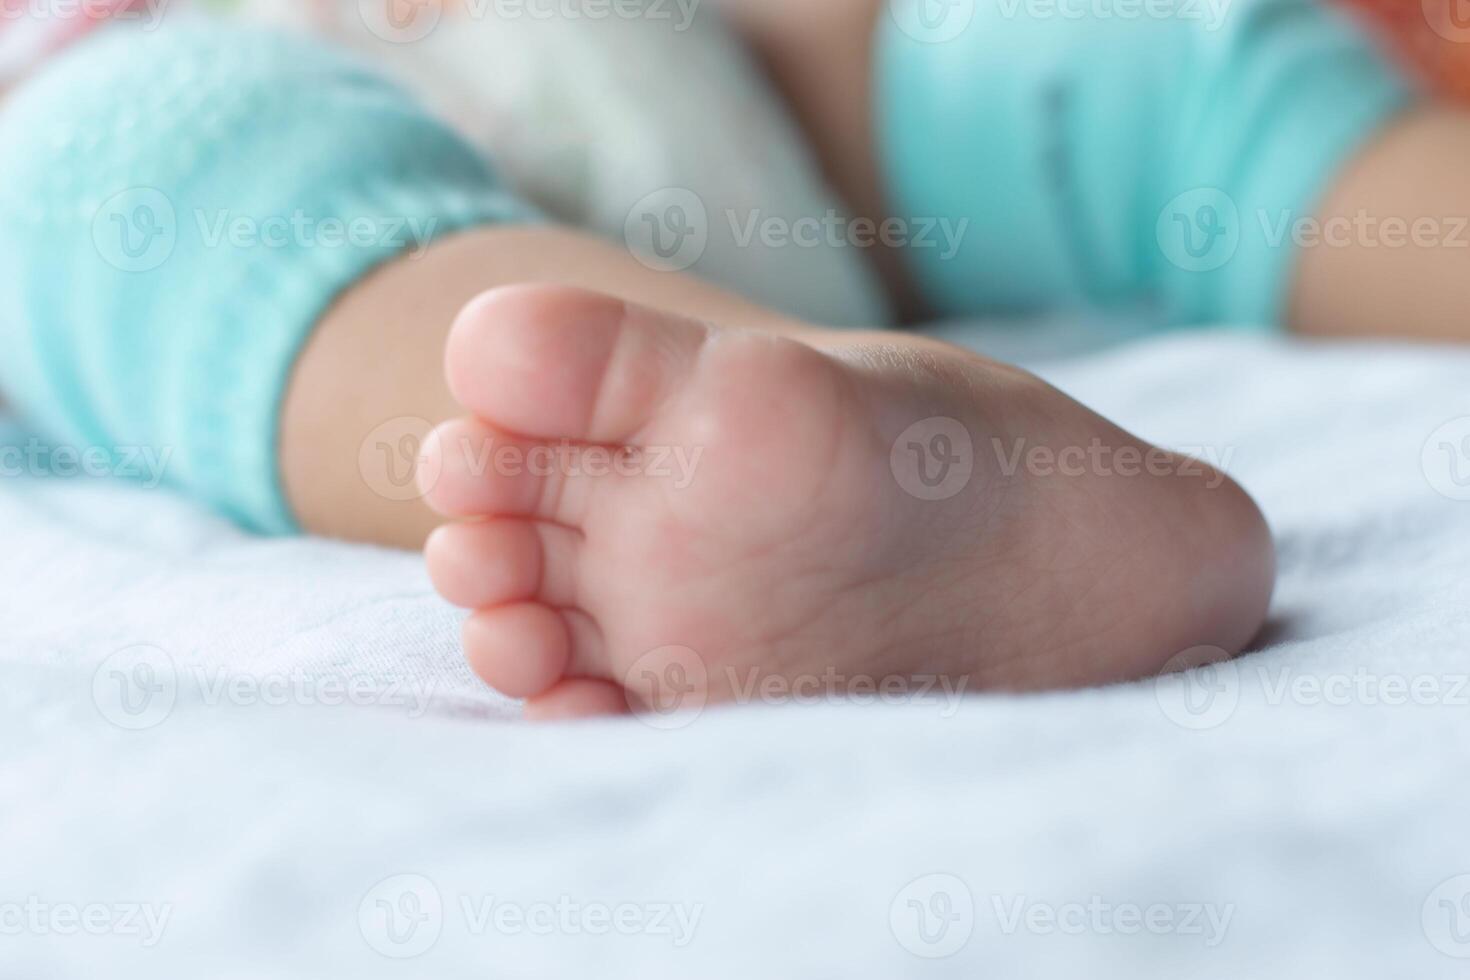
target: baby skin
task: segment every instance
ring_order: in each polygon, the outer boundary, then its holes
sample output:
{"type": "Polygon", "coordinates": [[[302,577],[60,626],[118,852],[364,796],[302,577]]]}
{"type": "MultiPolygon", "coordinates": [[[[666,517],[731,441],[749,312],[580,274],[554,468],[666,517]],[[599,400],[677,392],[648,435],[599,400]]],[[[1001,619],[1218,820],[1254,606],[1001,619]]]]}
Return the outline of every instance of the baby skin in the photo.
{"type": "Polygon", "coordinates": [[[1149,674],[1182,650],[1206,644],[1238,652],[1264,618],[1273,579],[1271,538],[1255,506],[1233,482],[1200,464],[1153,449],[1030,375],[948,346],[901,335],[850,336],[817,332],[796,336],[718,326],[580,289],[516,285],[480,295],[460,313],[447,342],[447,384],[467,414],[438,428],[427,443],[419,479],[434,510],[461,521],[434,530],[426,548],[430,575],[447,600],[474,611],[464,627],[464,650],[480,677],[506,694],[530,699],[526,713],[542,719],[664,707],[675,679],[713,700],[735,699],[774,676],[786,682],[902,684],[915,675],[941,675],[961,689],[1025,690],[1118,681],[1149,674]],[[1093,447],[1168,463],[1169,476],[1005,467],[1019,449],[1093,447]],[[929,493],[903,440],[939,433],[961,476],[929,493]],[[531,458],[538,443],[558,450],[561,464],[532,472],[484,461],[531,458]],[[690,473],[661,473],[641,465],[656,455],[698,461],[690,473]],[[631,462],[615,474],[576,463],[593,452],[631,462]]]}
{"type": "MultiPolygon", "coordinates": [[[[1197,646],[1240,652],[1260,627],[1274,588],[1271,534],[1250,497],[1220,472],[1151,447],[1028,374],[945,344],[903,333],[835,331],[793,321],[691,278],[649,270],[619,248],[568,230],[492,227],[444,240],[416,260],[393,262],[351,290],[327,313],[297,365],[284,407],[280,454],[290,506],[308,531],[426,549],[430,575],[446,599],[469,610],[463,648],[478,674],[541,719],[667,707],[669,693],[738,701],[766,683],[893,684],[936,675],[965,690],[1077,687],[1148,676],[1197,646]],[[437,424],[419,460],[420,501],[373,493],[357,448],[386,421],[405,417],[437,424]],[[1081,467],[1035,464],[1069,457],[1081,467]]],[[[726,7],[805,129],[830,180],[856,215],[880,220],[888,214],[873,143],[870,50],[879,0],[816,0],[802,5],[752,0],[726,7]]],[[[1295,262],[1287,323],[1301,333],[1361,334],[1394,322],[1407,336],[1462,338],[1467,289],[1455,253],[1426,246],[1388,252],[1364,246],[1303,250],[1295,262]]],[[[1470,123],[1459,110],[1430,106],[1408,111],[1337,174],[1318,207],[1321,221],[1362,211],[1410,216],[1470,212],[1470,190],[1453,166],[1470,143],[1470,123]]],[[[880,250],[873,265],[900,302],[916,297],[899,254],[880,250]]]]}
{"type": "MultiPolygon", "coordinates": [[[[1092,685],[1150,676],[1196,646],[1238,653],[1261,627],[1274,585],[1274,553],[1268,528],[1252,500],[1223,473],[1148,445],[1028,374],[945,344],[905,334],[822,330],[746,304],[694,280],[648,271],[617,250],[561,232],[497,229],[445,247],[440,271],[390,272],[333,311],[303,365],[308,378],[374,329],[367,316],[412,295],[453,324],[445,343],[445,383],[425,418],[455,416],[428,439],[419,477],[429,508],[452,521],[427,538],[428,569],[445,598],[470,610],[463,647],[480,676],[545,720],[669,706],[669,694],[739,701],[773,678],[784,684],[890,684],[939,675],[954,688],[1015,691],[1092,685]],[[495,447],[522,461],[539,448],[560,462],[534,473],[486,464],[495,447]],[[695,465],[660,475],[650,461],[673,457],[695,465]],[[1034,465],[1037,460],[1083,459],[1081,467],[1034,465]]],[[[728,7],[811,138],[829,178],[857,216],[885,217],[867,93],[875,0],[819,0],[799,5],[753,0],[728,7]]],[[[1294,265],[1286,324],[1302,334],[1380,334],[1386,322],[1408,337],[1465,339],[1462,312],[1470,298],[1454,252],[1419,244],[1387,254],[1368,243],[1302,251],[1294,265]]],[[[1470,144],[1470,121],[1461,110],[1431,104],[1407,110],[1335,176],[1317,208],[1321,222],[1362,212],[1414,216],[1470,213],[1470,188],[1452,168],[1470,144]]],[[[289,402],[286,477],[308,526],[351,535],[352,521],[428,534],[431,516],[381,518],[382,502],[325,495],[294,479],[289,402]]],[[[892,294],[918,312],[898,254],[872,257],[892,294]]],[[[321,410],[321,396],[298,384],[300,403],[321,410]]],[[[367,432],[374,418],[347,417],[348,432],[367,432]]]]}
{"type": "MultiPolygon", "coordinates": [[[[1258,508],[1236,483],[1206,465],[1152,447],[1028,374],[944,343],[904,333],[837,331],[800,323],[686,276],[652,271],[615,246],[560,228],[490,227],[439,242],[418,259],[390,264],[351,290],[327,313],[299,361],[285,402],[280,454],[288,497],[303,526],[319,534],[425,548],[432,581],[447,600],[470,611],[462,641],[469,663],[490,686],[525,701],[529,718],[552,719],[671,707],[670,695],[738,702],[773,679],[785,684],[891,685],[939,675],[954,689],[1022,691],[1094,685],[1149,676],[1196,646],[1239,653],[1261,627],[1274,585],[1273,541],[1258,508]],[[420,501],[374,494],[358,449],[388,419],[435,422],[419,460],[420,501]],[[1081,460],[1081,466],[1037,465],[1036,460],[1081,460]]],[[[730,7],[811,139],[830,178],[857,216],[885,217],[866,94],[875,1],[824,0],[805,5],[754,2],[730,7]]],[[[1405,329],[1431,337],[1459,321],[1445,254],[1376,255],[1363,248],[1303,253],[1292,290],[1291,325],[1305,332],[1356,332],[1367,320],[1345,305],[1360,291],[1390,304],[1404,281],[1439,283],[1405,329]]],[[[1334,182],[1321,217],[1369,206],[1395,214],[1427,203],[1398,196],[1405,161],[1456,159],[1442,150],[1470,128],[1450,110],[1420,110],[1383,137],[1334,182]]],[[[1467,196],[1449,174],[1413,186],[1443,210],[1467,196]]],[[[894,253],[873,257],[894,296],[913,296],[894,253]]]]}
{"type": "MultiPolygon", "coordinates": [[[[1088,686],[1149,676],[1196,646],[1239,653],[1263,623],[1274,585],[1274,545],[1259,509],[1234,481],[1203,464],[1152,447],[1029,374],[948,344],[906,333],[826,330],[756,306],[691,277],[650,270],[621,249],[567,229],[490,227],[440,242],[416,260],[391,263],[347,293],[326,315],[299,361],[284,407],[280,463],[292,509],[311,532],[413,547],[424,543],[431,580],[448,601],[469,611],[462,646],[477,674],[541,720],[677,707],[671,696],[737,702],[767,684],[899,685],[939,676],[953,689],[1019,691],[1088,686]],[[422,500],[387,499],[363,476],[358,446],[387,419],[436,422],[418,462],[422,500]]],[[[876,0],[747,4],[729,7],[812,140],[829,177],[857,215],[884,218],[866,82],[876,0]]],[[[872,257],[894,296],[912,296],[896,254],[872,257]]]]}
{"type": "MultiPolygon", "coordinates": [[[[497,209],[371,272],[299,324],[312,329],[276,413],[246,435],[273,434],[287,507],[268,501],[313,534],[426,550],[429,573],[445,599],[468,610],[463,647],[477,673],[542,720],[675,707],[681,697],[739,702],[776,680],[793,690],[883,688],[942,678],[948,689],[1030,691],[1148,677],[1197,646],[1238,653],[1260,628],[1274,584],[1272,539],[1254,502],[1221,472],[1146,444],[1032,376],[962,349],[907,333],[836,331],[800,322],[690,277],[653,270],[619,247],[572,230],[514,225],[497,209]],[[416,427],[417,496],[379,450],[416,427]]],[[[854,218],[880,222],[896,210],[875,149],[872,38],[883,0],[743,0],[728,7],[854,218]]],[[[1470,287],[1459,252],[1418,241],[1398,250],[1356,241],[1293,253],[1281,322],[1305,334],[1380,334],[1388,323],[1404,336],[1463,340],[1470,287]]],[[[1408,220],[1470,213],[1470,188],[1458,164],[1470,151],[1470,121],[1462,111],[1429,105],[1406,110],[1333,177],[1313,212],[1321,224],[1364,212],[1408,220]]],[[[308,163],[290,176],[304,186],[369,161],[408,182],[416,175],[483,188],[453,145],[422,153],[439,131],[376,88],[367,113],[355,68],[346,83],[329,64],[320,69],[351,123],[314,149],[339,169],[308,163]],[[398,141],[372,142],[386,125],[398,141]]],[[[82,95],[96,90],[80,58],[44,82],[26,112],[79,103],[94,128],[112,118],[82,95]]],[[[876,247],[872,267],[910,317],[920,319],[935,284],[908,281],[914,256],[876,247]]],[[[285,109],[284,42],[255,40],[271,58],[240,61],[238,82],[285,109]]],[[[1270,77],[1275,55],[1318,33],[1254,31],[1294,21],[1246,16],[1257,67],[1270,77]]],[[[59,157],[61,180],[43,158],[21,153],[19,173],[44,191],[92,176],[91,161],[59,157]]],[[[102,269],[110,300],[45,322],[61,338],[74,319],[105,324],[136,285],[102,269]]],[[[120,137],[96,169],[175,174],[120,137]]],[[[92,233],[71,222],[52,246],[57,262],[91,252],[92,233]]],[[[190,316],[135,323],[140,341],[189,335],[190,316]]],[[[218,251],[180,249],[174,261],[217,274],[218,251]]],[[[241,336],[231,319],[201,316],[213,345],[241,336]]],[[[234,171],[215,168],[176,192],[188,195],[234,171]]],[[[256,132],[262,161],[282,133],[256,132]]],[[[271,368],[298,349],[267,349],[271,368]]],[[[244,440],[252,466],[264,444],[244,440]]],[[[1006,228],[975,228],[1000,243],[1006,228]]],[[[118,58],[102,39],[92,56],[118,58]]],[[[96,367],[92,356],[61,368],[96,367]]]]}

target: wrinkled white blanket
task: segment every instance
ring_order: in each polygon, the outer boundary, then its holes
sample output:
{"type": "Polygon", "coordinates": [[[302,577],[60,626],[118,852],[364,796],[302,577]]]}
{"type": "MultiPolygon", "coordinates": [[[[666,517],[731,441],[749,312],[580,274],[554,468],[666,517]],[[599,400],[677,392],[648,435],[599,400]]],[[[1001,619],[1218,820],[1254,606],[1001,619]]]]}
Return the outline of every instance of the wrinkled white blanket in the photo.
{"type": "Polygon", "coordinates": [[[94,479],[59,482],[20,475],[12,452],[0,488],[0,977],[732,977],[1464,977],[1470,957],[1470,553],[1470,353],[1433,349],[1300,347],[1267,338],[1185,335],[1045,367],[1050,378],[1152,441],[1211,452],[1260,497],[1279,535],[1282,581],[1261,653],[1197,676],[1045,697],[709,710],[678,731],[631,721],[530,729],[471,679],[456,653],[456,616],[433,596],[414,556],[320,542],[254,540],[168,496],[94,479]]]}

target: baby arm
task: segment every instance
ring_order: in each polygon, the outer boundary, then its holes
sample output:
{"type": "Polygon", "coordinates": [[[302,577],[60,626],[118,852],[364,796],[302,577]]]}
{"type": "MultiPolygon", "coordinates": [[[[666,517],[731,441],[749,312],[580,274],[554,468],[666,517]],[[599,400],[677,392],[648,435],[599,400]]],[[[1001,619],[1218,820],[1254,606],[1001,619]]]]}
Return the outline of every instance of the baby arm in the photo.
{"type": "Polygon", "coordinates": [[[1470,342],[1470,186],[1463,163],[1470,155],[1470,112],[1451,105],[1431,105],[1409,112],[1372,142],[1337,178],[1316,215],[1286,230],[1299,256],[1289,323],[1302,334],[1329,337],[1392,337],[1436,341],[1470,342]]]}

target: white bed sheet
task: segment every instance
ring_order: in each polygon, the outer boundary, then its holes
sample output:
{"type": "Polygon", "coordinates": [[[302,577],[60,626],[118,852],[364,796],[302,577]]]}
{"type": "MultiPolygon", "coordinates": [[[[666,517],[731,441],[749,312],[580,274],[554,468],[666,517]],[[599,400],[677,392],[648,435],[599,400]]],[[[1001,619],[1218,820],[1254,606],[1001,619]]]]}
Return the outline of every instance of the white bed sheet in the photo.
{"type": "Polygon", "coordinates": [[[457,615],[435,599],[414,556],[319,541],[257,541],[171,497],[102,481],[0,480],[0,977],[754,977],[1466,977],[1470,968],[1470,688],[1470,501],[1470,425],[1443,427],[1470,414],[1470,352],[1386,347],[1307,348],[1264,337],[1198,334],[1165,338],[1043,367],[1050,379],[1152,441],[1213,451],[1261,500],[1279,536],[1282,581],[1261,651],[1214,675],[1054,696],[888,705],[711,709],[675,732],[628,720],[569,727],[530,728],[470,677],[456,650],[457,615]],[[120,649],[153,648],[155,696],[117,684],[120,649]]]}

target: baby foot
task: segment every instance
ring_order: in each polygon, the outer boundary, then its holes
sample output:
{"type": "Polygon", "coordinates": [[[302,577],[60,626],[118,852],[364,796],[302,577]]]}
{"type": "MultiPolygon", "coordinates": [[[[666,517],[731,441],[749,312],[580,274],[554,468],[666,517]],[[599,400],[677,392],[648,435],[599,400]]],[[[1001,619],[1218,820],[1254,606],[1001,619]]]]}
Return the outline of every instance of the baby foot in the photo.
{"type": "Polygon", "coordinates": [[[474,519],[440,528],[426,547],[429,573],[447,600],[475,611],[464,626],[464,651],[480,677],[543,717],[601,713],[658,699],[643,680],[674,667],[709,700],[735,700],[774,678],[890,680],[937,674],[969,688],[1031,689],[1097,684],[1149,675],[1180,651],[1208,643],[1235,653],[1251,638],[1264,616],[1273,578],[1270,536],[1251,499],[1218,471],[1148,446],[1029,375],[939,343],[899,335],[825,335],[822,348],[769,333],[721,329],[575,289],[529,286],[490,291],[464,309],[447,345],[450,390],[471,414],[441,426],[426,445],[419,476],[428,502],[444,516],[474,519]]]}

